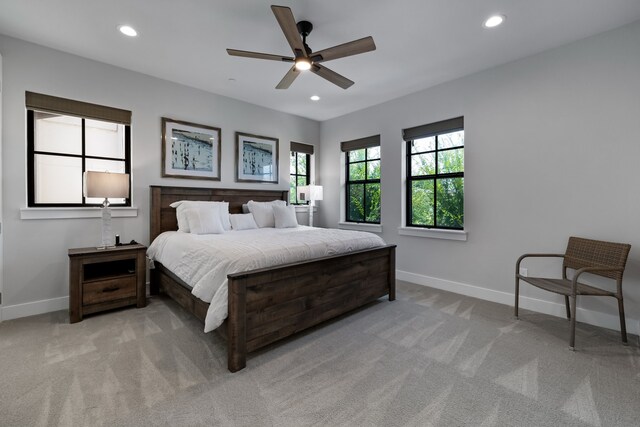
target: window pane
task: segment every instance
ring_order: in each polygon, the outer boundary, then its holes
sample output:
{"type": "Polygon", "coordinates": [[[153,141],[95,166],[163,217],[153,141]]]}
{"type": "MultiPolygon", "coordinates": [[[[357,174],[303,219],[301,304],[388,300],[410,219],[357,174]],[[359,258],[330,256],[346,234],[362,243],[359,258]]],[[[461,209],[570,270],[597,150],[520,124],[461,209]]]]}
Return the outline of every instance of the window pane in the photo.
{"type": "Polygon", "coordinates": [[[348,154],[350,163],[351,162],[356,161],[360,161],[365,160],[365,149],[358,149],[360,150],[356,150],[350,151],[348,154]]]}
{"type": "Polygon", "coordinates": [[[464,172],[464,148],[459,148],[461,149],[456,149],[444,151],[438,153],[438,174],[460,172],[464,172]]]}
{"type": "Polygon", "coordinates": [[[380,159],[380,148],[379,146],[377,147],[372,147],[367,149],[367,158],[368,160],[375,159],[380,159]]]}
{"type": "Polygon", "coordinates": [[[411,153],[415,153],[428,151],[432,151],[436,149],[435,137],[432,137],[417,139],[411,142],[411,153]]]}
{"type": "Polygon", "coordinates": [[[365,217],[366,222],[371,222],[380,223],[380,184],[366,184],[365,188],[366,194],[365,217]]]}
{"type": "Polygon", "coordinates": [[[380,179],[380,160],[377,160],[373,161],[367,162],[367,179],[380,179]]]}
{"type": "Polygon", "coordinates": [[[34,112],[35,123],[34,144],[36,151],[44,151],[58,153],[75,154],[82,155],[82,119],[77,117],[58,115],[40,112],[34,112]]]}
{"type": "Polygon", "coordinates": [[[34,196],[36,203],[56,203],[61,204],[82,203],[82,160],[79,158],[61,156],[41,155],[35,154],[35,185],[36,191],[34,196]]]}
{"type": "MultiPolygon", "coordinates": [[[[97,159],[92,159],[86,158],[86,171],[93,171],[119,173],[125,173],[125,161],[117,161],[97,159]]],[[[105,200],[100,198],[86,198],[86,204],[100,204],[105,200]]],[[[109,198],[109,204],[125,204],[125,199],[123,198],[109,198]]]]}
{"type": "Polygon", "coordinates": [[[365,162],[361,162],[361,163],[350,164],[349,167],[349,175],[348,180],[351,181],[364,180],[365,178],[365,162]]]}
{"type": "Polygon", "coordinates": [[[291,175],[290,180],[289,199],[289,203],[292,204],[296,204],[297,202],[297,198],[296,200],[297,195],[296,186],[296,177],[291,175]]]}
{"type": "Polygon", "coordinates": [[[435,173],[435,151],[434,153],[421,154],[411,155],[411,176],[431,175],[435,173]]]}
{"type": "Polygon", "coordinates": [[[461,131],[451,132],[453,133],[443,134],[438,136],[438,149],[444,149],[453,147],[464,146],[464,132],[462,129],[461,131]]]}
{"type": "Polygon", "coordinates": [[[106,157],[124,159],[125,146],[124,141],[124,125],[120,124],[89,119],[85,119],[85,123],[86,155],[91,156],[106,157]]]}
{"type": "Polygon", "coordinates": [[[296,153],[294,152],[290,152],[290,174],[296,174],[296,153]]]}
{"type": "Polygon", "coordinates": [[[411,217],[411,223],[414,225],[434,226],[433,212],[434,194],[434,180],[421,180],[412,182],[411,197],[412,208],[411,217]]]}
{"type": "Polygon", "coordinates": [[[463,178],[449,178],[447,179],[439,179],[437,182],[437,204],[436,213],[438,226],[456,228],[463,228],[463,215],[464,199],[463,178]]]}
{"type": "Polygon", "coordinates": [[[306,176],[297,176],[297,185],[300,186],[304,186],[308,185],[306,176]]]}
{"type": "Polygon", "coordinates": [[[348,216],[347,220],[354,221],[364,221],[364,184],[350,184],[348,190],[349,197],[348,216]]]}
{"type": "Polygon", "coordinates": [[[297,174],[302,175],[306,175],[307,171],[307,155],[302,153],[298,153],[297,156],[298,163],[298,167],[297,174]]]}

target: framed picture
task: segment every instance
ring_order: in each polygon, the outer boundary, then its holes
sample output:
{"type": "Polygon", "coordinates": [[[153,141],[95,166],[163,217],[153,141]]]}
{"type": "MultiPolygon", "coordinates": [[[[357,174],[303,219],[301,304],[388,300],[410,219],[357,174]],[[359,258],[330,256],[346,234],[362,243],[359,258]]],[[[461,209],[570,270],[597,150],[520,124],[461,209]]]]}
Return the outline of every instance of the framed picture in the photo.
{"type": "Polygon", "coordinates": [[[193,179],[220,180],[221,158],[221,129],[214,127],[175,120],[162,117],[162,177],[169,177],[193,179]]]}
{"type": "Polygon", "coordinates": [[[236,180],[239,182],[255,182],[278,183],[279,139],[236,132],[236,180]]]}

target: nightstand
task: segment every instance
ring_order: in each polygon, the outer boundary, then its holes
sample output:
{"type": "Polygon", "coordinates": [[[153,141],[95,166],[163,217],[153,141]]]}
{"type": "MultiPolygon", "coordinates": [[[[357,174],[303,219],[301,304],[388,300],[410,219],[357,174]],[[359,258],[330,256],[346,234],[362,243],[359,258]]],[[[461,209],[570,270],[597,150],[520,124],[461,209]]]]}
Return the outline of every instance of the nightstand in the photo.
{"type": "Polygon", "coordinates": [[[94,247],[69,249],[68,254],[70,263],[69,286],[69,307],[70,323],[75,323],[81,321],[84,315],[135,304],[139,308],[146,306],[146,246],[139,244],[134,244],[105,249],[98,249],[94,247]]]}

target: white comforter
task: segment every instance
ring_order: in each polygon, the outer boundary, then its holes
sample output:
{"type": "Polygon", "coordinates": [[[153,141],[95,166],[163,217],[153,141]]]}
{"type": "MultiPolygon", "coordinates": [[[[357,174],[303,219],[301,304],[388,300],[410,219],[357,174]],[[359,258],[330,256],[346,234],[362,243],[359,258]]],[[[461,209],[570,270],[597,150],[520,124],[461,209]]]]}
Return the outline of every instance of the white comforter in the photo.
{"type": "Polygon", "coordinates": [[[147,253],[150,259],[158,261],[193,288],[192,293],[200,299],[211,304],[206,317],[204,331],[208,332],[218,327],[227,316],[227,275],[234,273],[306,260],[380,246],[385,244],[381,238],[371,233],[300,226],[296,228],[281,229],[269,228],[227,232],[223,234],[201,235],[176,232],[164,232],[155,239],[149,247],[147,253]]]}

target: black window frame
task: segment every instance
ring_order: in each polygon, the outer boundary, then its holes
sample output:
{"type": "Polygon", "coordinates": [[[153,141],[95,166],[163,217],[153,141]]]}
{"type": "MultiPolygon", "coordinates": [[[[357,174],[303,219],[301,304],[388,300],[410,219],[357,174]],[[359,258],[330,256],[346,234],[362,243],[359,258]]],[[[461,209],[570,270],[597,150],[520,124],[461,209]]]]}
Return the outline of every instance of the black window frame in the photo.
{"type": "Polygon", "coordinates": [[[380,145],[374,145],[345,151],[345,192],[346,196],[345,211],[345,222],[371,224],[381,224],[381,211],[380,213],[378,221],[367,221],[366,216],[366,211],[364,213],[363,220],[356,220],[350,219],[350,203],[351,197],[350,190],[350,186],[354,184],[363,184],[363,205],[366,210],[367,194],[366,185],[376,184],[381,187],[381,179],[368,179],[368,164],[373,161],[379,161],[381,164],[381,150],[379,150],[380,154],[379,157],[370,159],[368,157],[368,148],[380,148],[380,145]],[[364,180],[350,180],[349,165],[358,163],[364,163],[365,167],[364,180]],[[365,156],[364,160],[355,161],[351,161],[350,156],[351,152],[360,150],[361,149],[365,149],[365,156]]]}
{"type": "MultiPolygon", "coordinates": [[[[301,202],[298,198],[298,177],[304,177],[306,181],[306,186],[311,184],[310,162],[311,164],[311,154],[305,153],[299,152],[301,151],[290,150],[290,154],[295,153],[295,173],[290,173],[290,182],[295,176],[295,201],[294,205],[308,205],[310,201],[305,201],[301,202]],[[306,158],[306,174],[298,174],[298,154],[304,154],[306,158]]],[[[292,200],[290,196],[289,201],[292,200]]]]}
{"type": "Polygon", "coordinates": [[[92,207],[101,206],[101,203],[87,203],[84,194],[82,194],[82,203],[35,203],[35,159],[37,154],[65,157],[79,158],[82,159],[82,173],[86,172],[86,159],[92,159],[118,161],[125,163],[125,173],[129,174],[129,194],[124,203],[109,203],[113,207],[131,207],[131,126],[128,124],[112,122],[124,126],[124,159],[87,155],[85,151],[86,142],[85,137],[85,121],[88,119],[109,122],[108,120],[97,118],[77,116],[72,114],[68,114],[60,113],[63,115],[79,117],[82,122],[82,150],[81,154],[73,154],[47,151],[35,150],[35,112],[52,113],[49,111],[36,109],[34,108],[27,108],[27,152],[28,196],[28,207],[40,207],[44,208],[57,207],[92,207]]]}
{"type": "Polygon", "coordinates": [[[439,173],[438,168],[438,154],[444,152],[453,150],[464,149],[466,144],[464,141],[462,145],[440,149],[439,146],[439,136],[459,131],[464,132],[463,118],[452,119],[403,131],[405,135],[406,152],[406,187],[405,191],[406,197],[406,226],[410,227],[430,229],[453,230],[464,230],[464,194],[463,197],[463,219],[461,227],[451,227],[438,225],[437,220],[437,181],[443,179],[458,178],[462,178],[464,188],[464,164],[462,172],[439,173]],[[433,215],[434,225],[415,224],[412,222],[413,218],[413,191],[413,182],[418,181],[433,181],[433,215]],[[431,153],[435,153],[434,159],[435,173],[432,174],[412,176],[411,166],[412,164],[412,156],[431,153]],[[413,153],[411,145],[416,140],[434,136],[435,140],[435,149],[417,152],[413,153]],[[406,135],[411,135],[410,139],[406,135]]]}

